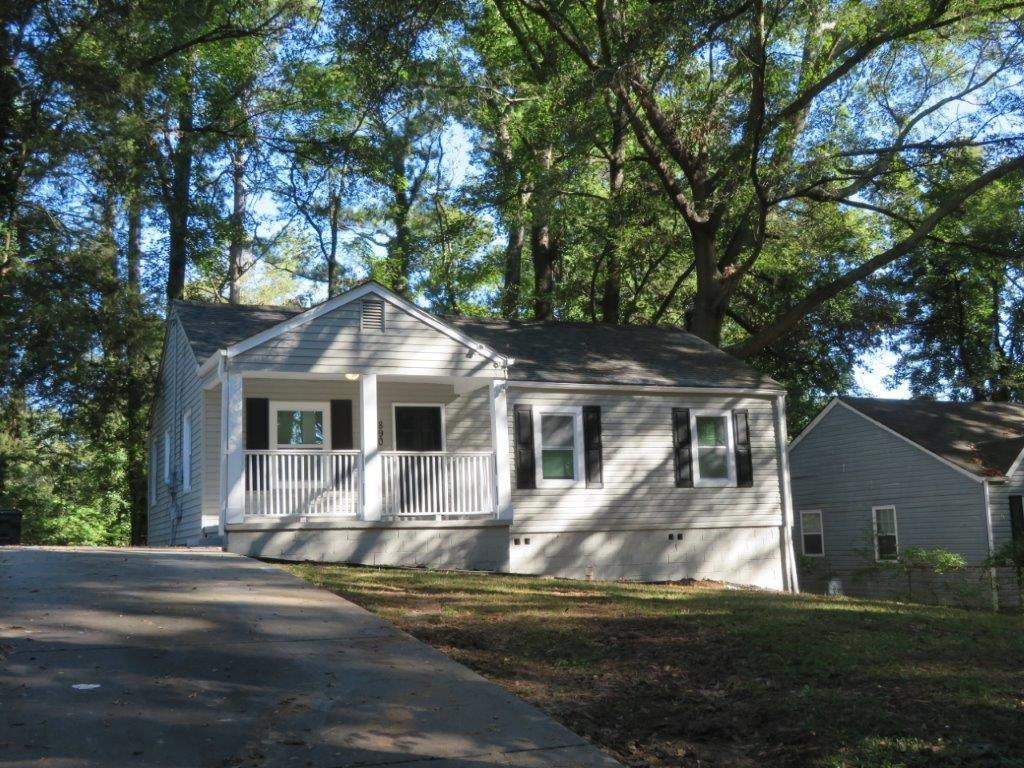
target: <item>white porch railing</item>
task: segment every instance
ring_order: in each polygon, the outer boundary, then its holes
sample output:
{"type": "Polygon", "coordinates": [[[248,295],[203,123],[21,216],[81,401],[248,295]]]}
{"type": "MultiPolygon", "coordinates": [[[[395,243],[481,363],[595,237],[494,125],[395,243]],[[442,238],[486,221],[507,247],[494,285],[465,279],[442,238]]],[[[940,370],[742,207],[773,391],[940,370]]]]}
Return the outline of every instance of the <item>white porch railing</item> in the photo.
{"type": "Polygon", "coordinates": [[[451,518],[494,515],[495,511],[493,484],[494,480],[493,454],[489,452],[464,453],[383,452],[384,515],[392,519],[451,518]]]}
{"type": "Polygon", "coordinates": [[[358,516],[360,503],[360,451],[295,450],[267,451],[246,450],[244,454],[245,462],[245,515],[281,516],[298,514],[309,515],[358,516]]]}

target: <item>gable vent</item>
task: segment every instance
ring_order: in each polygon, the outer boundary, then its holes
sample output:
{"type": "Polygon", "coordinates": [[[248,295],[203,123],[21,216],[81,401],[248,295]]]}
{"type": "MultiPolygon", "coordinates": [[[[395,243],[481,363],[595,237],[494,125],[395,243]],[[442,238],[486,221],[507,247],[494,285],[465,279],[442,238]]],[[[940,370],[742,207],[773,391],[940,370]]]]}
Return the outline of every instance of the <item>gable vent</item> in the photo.
{"type": "Polygon", "coordinates": [[[385,305],[383,301],[374,299],[372,300],[367,299],[361,302],[361,330],[366,331],[374,331],[385,332],[385,305]]]}

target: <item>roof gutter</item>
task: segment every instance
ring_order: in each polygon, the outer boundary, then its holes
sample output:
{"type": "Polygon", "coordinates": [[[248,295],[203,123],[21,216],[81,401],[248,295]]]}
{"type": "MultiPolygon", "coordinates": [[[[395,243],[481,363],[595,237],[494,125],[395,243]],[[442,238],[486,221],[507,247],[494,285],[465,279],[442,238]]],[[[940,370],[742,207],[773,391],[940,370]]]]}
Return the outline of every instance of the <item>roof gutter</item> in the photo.
{"type": "Polygon", "coordinates": [[[730,387],[700,387],[680,385],[648,385],[636,384],[551,382],[523,380],[508,380],[508,387],[552,390],[627,391],[642,393],[673,393],[735,395],[742,396],[777,397],[785,394],[784,390],[774,389],[730,387]]]}

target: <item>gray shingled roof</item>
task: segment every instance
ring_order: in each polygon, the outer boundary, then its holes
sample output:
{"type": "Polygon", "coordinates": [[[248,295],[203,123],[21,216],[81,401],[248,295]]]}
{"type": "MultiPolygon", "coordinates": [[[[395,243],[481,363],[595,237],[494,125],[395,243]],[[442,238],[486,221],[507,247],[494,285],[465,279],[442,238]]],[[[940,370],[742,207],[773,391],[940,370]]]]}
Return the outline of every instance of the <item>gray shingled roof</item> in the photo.
{"type": "Polygon", "coordinates": [[[841,397],[841,401],[929,451],[975,474],[982,476],[1004,476],[1024,447],[1024,404],[979,402],[974,403],[841,397]]]}
{"type": "Polygon", "coordinates": [[[243,340],[290,318],[304,310],[297,308],[175,301],[171,308],[180,320],[197,361],[200,365],[219,350],[243,340]]]}
{"type": "Polygon", "coordinates": [[[755,369],[699,338],[680,329],[562,322],[527,322],[445,316],[445,320],[467,335],[516,360],[509,372],[510,379],[528,381],[666,386],[750,388],[783,390],[780,384],[755,369]]]}
{"type": "MultiPolygon", "coordinates": [[[[441,318],[459,331],[501,353],[515,359],[509,378],[541,382],[772,389],[782,391],[782,387],[771,378],[691,334],[678,329],[553,322],[521,322],[449,316],[441,318]]],[[[303,311],[295,308],[200,303],[177,301],[172,308],[180,320],[199,365],[220,349],[256,334],[303,311]]]]}

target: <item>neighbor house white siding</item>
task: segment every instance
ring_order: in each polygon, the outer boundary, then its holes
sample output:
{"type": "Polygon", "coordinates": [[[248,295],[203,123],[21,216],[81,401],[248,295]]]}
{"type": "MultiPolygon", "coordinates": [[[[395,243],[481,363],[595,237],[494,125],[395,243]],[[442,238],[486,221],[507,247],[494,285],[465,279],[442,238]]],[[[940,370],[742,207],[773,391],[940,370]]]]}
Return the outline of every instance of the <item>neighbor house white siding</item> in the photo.
{"type": "Polygon", "coordinates": [[[973,588],[976,600],[985,603],[987,587],[978,568],[988,553],[983,485],[844,406],[835,405],[790,452],[790,459],[796,523],[794,542],[799,556],[801,549],[800,511],[822,510],[825,557],[805,559],[801,577],[804,588],[823,590],[829,578],[839,578],[847,594],[906,597],[906,581],[891,568],[876,565],[874,553],[872,507],[895,506],[899,547],[941,547],[961,554],[974,569],[968,574],[931,585],[936,600],[955,599],[953,592],[973,588]]]}
{"type": "Polygon", "coordinates": [[[150,450],[155,446],[160,455],[156,465],[160,474],[156,479],[156,500],[149,505],[148,524],[148,542],[153,545],[182,544],[196,542],[201,534],[204,480],[203,419],[203,400],[194,357],[179,323],[172,318],[168,326],[160,384],[160,395],[155,402],[151,421],[150,450]],[[191,489],[186,491],[182,484],[182,415],[189,413],[192,425],[191,446],[191,489]],[[163,474],[165,433],[170,435],[170,484],[166,483],[163,474]]]}

